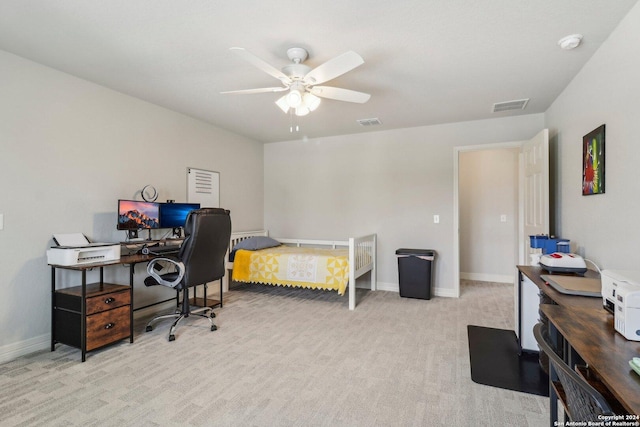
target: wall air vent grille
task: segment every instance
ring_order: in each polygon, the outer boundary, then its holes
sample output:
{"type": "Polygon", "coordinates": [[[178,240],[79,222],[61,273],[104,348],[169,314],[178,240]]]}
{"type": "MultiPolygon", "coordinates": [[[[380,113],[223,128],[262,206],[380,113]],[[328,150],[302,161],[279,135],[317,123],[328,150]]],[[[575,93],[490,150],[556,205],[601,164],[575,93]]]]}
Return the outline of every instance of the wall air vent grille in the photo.
{"type": "Polygon", "coordinates": [[[380,125],[383,123],[377,118],[370,118],[366,119],[360,119],[356,121],[362,126],[373,126],[380,125]]]}
{"type": "Polygon", "coordinates": [[[493,113],[511,110],[521,110],[525,108],[529,100],[530,99],[523,99],[519,100],[516,100],[497,103],[493,104],[493,113]]]}
{"type": "Polygon", "coordinates": [[[187,168],[187,201],[190,203],[200,203],[202,207],[220,207],[219,192],[219,185],[220,177],[218,172],[192,168],[187,168]]]}

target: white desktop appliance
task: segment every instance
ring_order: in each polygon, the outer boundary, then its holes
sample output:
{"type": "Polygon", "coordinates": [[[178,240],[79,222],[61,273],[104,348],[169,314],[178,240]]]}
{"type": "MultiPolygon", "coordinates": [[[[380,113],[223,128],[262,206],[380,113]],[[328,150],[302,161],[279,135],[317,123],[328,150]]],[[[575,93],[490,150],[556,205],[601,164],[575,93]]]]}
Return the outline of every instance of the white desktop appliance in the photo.
{"type": "Polygon", "coordinates": [[[53,239],[58,245],[47,250],[47,261],[49,265],[72,266],[93,263],[115,261],[120,259],[121,253],[121,248],[120,244],[106,243],[90,243],[88,239],[81,233],[72,233],[68,234],[54,234],[53,239]]]}
{"type": "Polygon", "coordinates": [[[583,258],[579,255],[571,253],[555,252],[549,254],[545,254],[540,257],[539,263],[541,267],[550,272],[569,273],[584,274],[587,270],[586,264],[583,258]]]}
{"type": "Polygon", "coordinates": [[[619,284],[624,283],[634,284],[635,285],[640,286],[640,271],[620,270],[602,270],[601,273],[602,291],[603,305],[605,309],[614,314],[616,294],[619,284]]]}
{"type": "Polygon", "coordinates": [[[120,259],[120,244],[114,244],[104,243],[102,244],[91,244],[83,246],[74,247],[66,246],[53,247],[47,251],[47,262],[51,265],[72,266],[93,263],[115,261],[120,259]]]}
{"type": "Polygon", "coordinates": [[[614,329],[629,340],[640,341],[640,285],[626,282],[619,282],[616,287],[614,322],[614,329]]]}

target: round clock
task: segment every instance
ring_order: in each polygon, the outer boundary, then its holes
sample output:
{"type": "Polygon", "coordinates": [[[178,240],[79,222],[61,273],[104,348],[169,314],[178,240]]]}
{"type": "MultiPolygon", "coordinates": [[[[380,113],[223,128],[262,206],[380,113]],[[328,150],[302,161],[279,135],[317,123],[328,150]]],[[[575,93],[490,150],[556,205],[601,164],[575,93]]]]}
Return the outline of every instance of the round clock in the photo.
{"type": "Polygon", "coordinates": [[[157,190],[151,185],[146,185],[141,191],[142,198],[146,201],[149,202],[154,202],[157,200],[158,196],[157,190]]]}

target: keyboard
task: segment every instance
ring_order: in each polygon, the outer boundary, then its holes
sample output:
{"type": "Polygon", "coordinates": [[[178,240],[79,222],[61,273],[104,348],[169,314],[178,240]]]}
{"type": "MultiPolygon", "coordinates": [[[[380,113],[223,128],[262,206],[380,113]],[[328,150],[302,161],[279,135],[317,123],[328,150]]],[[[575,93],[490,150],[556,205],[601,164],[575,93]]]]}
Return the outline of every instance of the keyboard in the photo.
{"type": "Polygon", "coordinates": [[[150,254],[157,255],[177,254],[180,250],[180,246],[176,245],[166,245],[164,246],[156,246],[148,248],[150,254]]]}

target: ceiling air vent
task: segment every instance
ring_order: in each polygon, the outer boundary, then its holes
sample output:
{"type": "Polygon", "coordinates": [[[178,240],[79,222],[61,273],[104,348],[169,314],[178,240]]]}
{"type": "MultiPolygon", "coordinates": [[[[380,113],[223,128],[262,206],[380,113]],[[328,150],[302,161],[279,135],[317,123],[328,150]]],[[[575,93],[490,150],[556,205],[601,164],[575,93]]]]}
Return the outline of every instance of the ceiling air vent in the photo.
{"type": "Polygon", "coordinates": [[[497,103],[493,104],[493,113],[511,110],[521,110],[525,108],[529,100],[528,98],[526,99],[516,100],[497,103]]]}
{"type": "Polygon", "coordinates": [[[380,125],[382,124],[380,120],[377,118],[371,118],[367,119],[360,119],[356,121],[362,126],[371,126],[380,125]]]}

